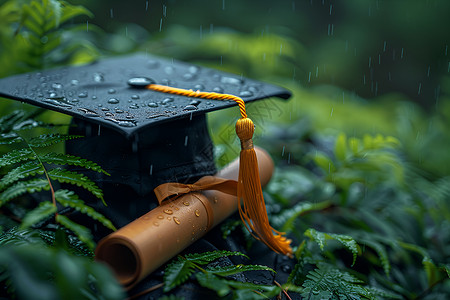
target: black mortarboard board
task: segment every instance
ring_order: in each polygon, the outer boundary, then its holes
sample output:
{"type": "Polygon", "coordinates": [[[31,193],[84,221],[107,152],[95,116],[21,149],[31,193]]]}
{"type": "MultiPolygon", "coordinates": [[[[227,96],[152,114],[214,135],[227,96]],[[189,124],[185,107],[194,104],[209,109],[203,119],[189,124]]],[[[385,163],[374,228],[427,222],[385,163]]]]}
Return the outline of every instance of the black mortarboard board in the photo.
{"type": "MultiPolygon", "coordinates": [[[[88,65],[66,67],[18,75],[0,80],[0,96],[25,102],[73,116],[73,125],[68,133],[83,135],[85,139],[66,142],[66,152],[99,163],[111,176],[79,169],[95,181],[103,190],[107,207],[87,193],[76,191],[81,198],[112,220],[116,227],[121,227],[155,207],[157,203],[152,192],[157,185],[170,181],[193,182],[199,177],[216,173],[213,157],[213,147],[206,125],[205,113],[237,105],[231,100],[209,100],[163,93],[142,88],[148,82],[132,78],[150,78],[150,82],[179,88],[238,95],[246,102],[271,97],[290,98],[290,92],[277,86],[212,69],[144,54],[104,59],[88,65]]],[[[104,233],[99,232],[95,238],[100,238],[104,233]]]]}
{"type": "Polygon", "coordinates": [[[159,124],[188,116],[201,114],[235,105],[234,101],[225,101],[194,99],[183,96],[171,95],[141,88],[142,81],[134,81],[134,86],[126,83],[132,78],[148,78],[155,83],[179,88],[231,94],[239,96],[246,102],[274,96],[287,99],[291,96],[288,91],[279,87],[227,73],[190,64],[143,54],[135,55],[105,59],[91,64],[78,67],[67,67],[13,76],[0,80],[0,96],[21,101],[76,117],[103,126],[111,128],[127,136],[159,124]]]}

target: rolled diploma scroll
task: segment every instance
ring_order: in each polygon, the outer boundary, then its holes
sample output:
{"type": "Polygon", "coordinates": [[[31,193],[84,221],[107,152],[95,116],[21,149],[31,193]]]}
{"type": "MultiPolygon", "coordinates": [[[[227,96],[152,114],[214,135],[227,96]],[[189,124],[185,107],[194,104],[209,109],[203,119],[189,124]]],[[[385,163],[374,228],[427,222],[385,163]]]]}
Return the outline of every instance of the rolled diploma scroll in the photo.
{"type": "MultiPolygon", "coordinates": [[[[213,227],[221,222],[235,212],[238,206],[237,197],[213,190],[200,192],[191,192],[156,208],[115,232],[107,236],[100,241],[96,249],[96,260],[105,262],[111,267],[120,283],[128,290],[148,275],[201,237],[213,227]]],[[[261,184],[266,186],[272,175],[274,166],[271,158],[263,149],[255,147],[259,167],[261,184]]],[[[216,174],[217,177],[238,180],[239,160],[237,159],[216,174]]]]}

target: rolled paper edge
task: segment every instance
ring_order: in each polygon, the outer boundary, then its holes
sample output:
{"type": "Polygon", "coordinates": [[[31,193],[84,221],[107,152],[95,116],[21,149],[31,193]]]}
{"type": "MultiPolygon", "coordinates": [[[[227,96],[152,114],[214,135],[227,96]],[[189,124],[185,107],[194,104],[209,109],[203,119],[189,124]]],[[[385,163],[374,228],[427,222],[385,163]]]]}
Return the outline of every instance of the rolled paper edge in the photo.
{"type": "MultiPolygon", "coordinates": [[[[103,238],[97,246],[95,253],[95,259],[106,263],[114,272],[118,280],[126,289],[130,289],[148,275],[205,234],[213,227],[220,223],[236,211],[238,207],[237,197],[213,190],[209,190],[201,193],[189,193],[158,207],[118,230],[103,238]],[[194,228],[191,235],[185,232],[188,226],[194,228]]],[[[267,152],[259,147],[255,147],[257,157],[261,183],[263,187],[270,181],[274,167],[273,161],[267,152]]],[[[239,159],[236,159],[217,173],[215,176],[227,179],[238,180],[239,166],[239,159]]]]}

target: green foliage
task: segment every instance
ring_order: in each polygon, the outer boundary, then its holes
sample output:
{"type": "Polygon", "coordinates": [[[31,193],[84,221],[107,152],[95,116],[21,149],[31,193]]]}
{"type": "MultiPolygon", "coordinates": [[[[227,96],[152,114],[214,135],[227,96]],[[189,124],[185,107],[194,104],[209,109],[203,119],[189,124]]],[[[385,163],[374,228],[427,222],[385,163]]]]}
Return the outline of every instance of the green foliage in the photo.
{"type": "Polygon", "coordinates": [[[216,291],[219,297],[223,297],[231,293],[234,299],[260,299],[263,294],[270,295],[274,295],[279,292],[278,286],[270,286],[260,285],[228,279],[227,277],[243,272],[260,270],[274,272],[270,267],[258,265],[236,265],[220,266],[208,265],[217,259],[233,255],[242,256],[247,257],[242,252],[218,251],[209,252],[188,254],[184,256],[180,256],[169,264],[166,268],[164,278],[164,291],[167,292],[186,281],[193,275],[196,270],[195,277],[199,284],[205,287],[216,291]],[[199,266],[201,265],[207,265],[205,268],[199,266]]]}
{"type": "Polygon", "coordinates": [[[379,297],[386,299],[401,299],[400,296],[385,291],[367,288],[361,285],[362,281],[347,273],[330,267],[324,264],[320,264],[318,268],[310,272],[306,275],[307,279],[303,282],[302,286],[304,290],[301,295],[306,299],[317,300],[322,299],[326,300],[331,299],[379,299],[379,297]]]}
{"type": "MultiPolygon", "coordinates": [[[[43,202],[36,208],[25,215],[21,226],[25,228],[33,225],[48,218],[52,213],[56,213],[56,201],[64,207],[70,207],[100,222],[108,228],[115,230],[115,228],[108,219],[88,206],[71,191],[63,189],[55,191],[52,181],[71,184],[81,187],[89,191],[99,199],[103,201],[103,194],[96,184],[85,175],[56,167],[62,165],[75,165],[107,174],[100,166],[93,162],[73,156],[50,152],[41,152],[43,148],[75,138],[79,138],[79,136],[62,135],[57,133],[45,134],[30,138],[25,137],[30,129],[21,126],[18,131],[11,120],[22,123],[27,115],[15,112],[1,118],[4,124],[0,124],[0,128],[4,128],[3,134],[8,139],[13,136],[27,147],[12,150],[0,157],[0,166],[11,168],[0,180],[0,206],[4,205],[10,201],[26,193],[32,193],[51,190],[51,199],[43,202]]],[[[91,236],[87,229],[71,221],[65,216],[57,215],[55,220],[76,233],[82,241],[87,243],[90,248],[94,246],[91,236]]]]}
{"type": "Polygon", "coordinates": [[[356,261],[357,256],[360,252],[359,246],[354,239],[350,236],[343,235],[337,234],[331,234],[327,233],[319,232],[314,229],[310,228],[305,232],[305,236],[307,236],[316,242],[319,246],[321,250],[323,250],[328,240],[335,240],[341,243],[345,247],[352,252],[353,256],[353,260],[352,265],[354,265],[356,261]]]}
{"type": "Polygon", "coordinates": [[[123,291],[106,267],[98,263],[94,263],[90,260],[86,258],[73,256],[62,250],[48,247],[37,244],[28,244],[18,245],[15,242],[15,246],[6,246],[0,247],[0,278],[8,287],[8,292],[16,296],[20,299],[93,299],[98,297],[98,295],[102,295],[102,299],[123,299],[124,295],[123,291]],[[6,277],[8,280],[4,281],[6,277]]]}
{"type": "Polygon", "coordinates": [[[64,1],[46,0],[14,1],[10,0],[3,3],[0,7],[0,15],[8,16],[3,20],[2,29],[0,33],[0,61],[4,67],[0,73],[0,77],[20,72],[51,67],[66,62],[85,62],[92,61],[98,54],[96,48],[88,40],[80,38],[86,28],[83,24],[73,24],[73,19],[80,16],[93,17],[92,13],[84,7],[72,5],[64,1]]]}

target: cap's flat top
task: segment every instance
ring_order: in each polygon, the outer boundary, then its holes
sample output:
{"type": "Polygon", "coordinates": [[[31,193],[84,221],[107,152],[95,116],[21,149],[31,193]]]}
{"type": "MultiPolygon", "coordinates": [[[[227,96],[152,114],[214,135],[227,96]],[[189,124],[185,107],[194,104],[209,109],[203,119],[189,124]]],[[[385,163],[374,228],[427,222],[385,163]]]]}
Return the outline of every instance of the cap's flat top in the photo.
{"type": "Polygon", "coordinates": [[[87,65],[76,67],[72,66],[39,72],[28,73],[0,79],[0,96],[25,102],[87,120],[100,125],[112,128],[128,136],[136,132],[173,119],[204,113],[236,105],[234,101],[212,100],[191,98],[131,87],[126,83],[131,77],[150,77],[155,83],[180,88],[237,95],[247,102],[274,96],[286,99],[290,97],[290,92],[282,88],[273,85],[227,73],[186,63],[144,54],[137,55],[109,58],[87,65]]]}

